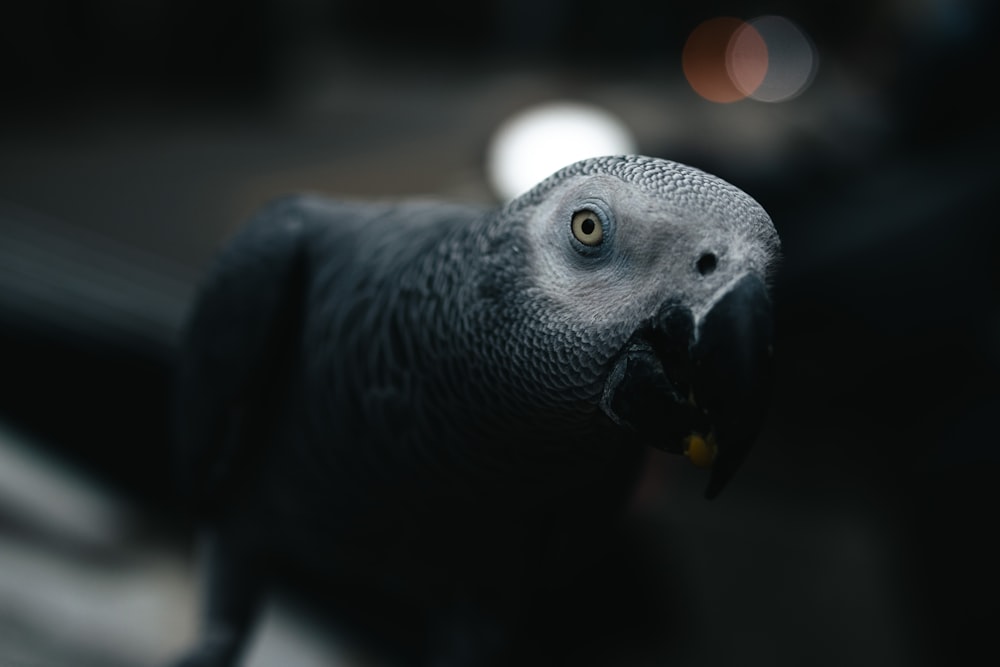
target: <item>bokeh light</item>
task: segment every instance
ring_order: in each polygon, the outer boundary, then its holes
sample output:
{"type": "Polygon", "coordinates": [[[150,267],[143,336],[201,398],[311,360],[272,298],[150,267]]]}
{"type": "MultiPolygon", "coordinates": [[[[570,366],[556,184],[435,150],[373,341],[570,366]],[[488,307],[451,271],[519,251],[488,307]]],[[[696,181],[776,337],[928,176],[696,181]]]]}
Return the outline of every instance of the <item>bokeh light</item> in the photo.
{"type": "Polygon", "coordinates": [[[787,18],[779,16],[763,16],[748,22],[766,42],[769,56],[765,75],[762,82],[748,95],[756,100],[766,102],[778,102],[792,99],[802,93],[811,83],[816,71],[818,63],[815,47],[807,35],[795,24],[787,18]]]}
{"type": "Polygon", "coordinates": [[[503,122],[494,133],[488,149],[487,160],[488,177],[495,192],[501,199],[508,200],[521,194],[560,168],[578,160],[603,155],[635,153],[636,147],[632,134],[624,122],[609,112],[597,106],[577,102],[559,101],[525,109],[503,122]]]}
{"type": "Polygon", "coordinates": [[[770,54],[768,46],[760,32],[751,23],[741,23],[732,34],[725,49],[724,67],[733,85],[745,96],[752,96],[765,79],[770,67],[770,54]]]}
{"type": "Polygon", "coordinates": [[[789,19],[779,16],[763,16],[749,21],[731,17],[712,18],[698,25],[689,36],[682,53],[682,65],[685,76],[694,91],[707,100],[719,103],[732,103],[748,97],[761,102],[778,102],[794,98],[807,88],[815,75],[817,60],[815,48],[807,35],[789,19]]]}
{"type": "Polygon", "coordinates": [[[688,82],[697,93],[707,100],[722,103],[734,102],[745,98],[750,91],[740,90],[730,72],[737,72],[740,79],[750,82],[756,77],[755,72],[766,71],[766,47],[761,51],[763,40],[755,41],[752,35],[754,31],[742,20],[731,17],[718,17],[702,22],[689,36],[682,53],[682,66],[688,82]],[[731,46],[736,36],[745,35],[739,39],[739,59],[733,58],[734,50],[731,46]],[[762,54],[764,62],[759,62],[762,54]]]}

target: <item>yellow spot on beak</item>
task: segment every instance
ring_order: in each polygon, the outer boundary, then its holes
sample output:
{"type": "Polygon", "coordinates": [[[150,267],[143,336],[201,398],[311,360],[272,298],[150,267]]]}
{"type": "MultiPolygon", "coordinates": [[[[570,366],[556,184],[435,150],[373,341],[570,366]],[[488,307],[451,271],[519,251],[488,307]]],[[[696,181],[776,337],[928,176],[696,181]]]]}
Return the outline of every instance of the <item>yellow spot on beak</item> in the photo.
{"type": "Polygon", "coordinates": [[[711,466],[714,461],[717,451],[717,447],[712,436],[704,437],[697,433],[693,433],[685,439],[685,454],[691,461],[695,465],[703,468],[711,466]]]}

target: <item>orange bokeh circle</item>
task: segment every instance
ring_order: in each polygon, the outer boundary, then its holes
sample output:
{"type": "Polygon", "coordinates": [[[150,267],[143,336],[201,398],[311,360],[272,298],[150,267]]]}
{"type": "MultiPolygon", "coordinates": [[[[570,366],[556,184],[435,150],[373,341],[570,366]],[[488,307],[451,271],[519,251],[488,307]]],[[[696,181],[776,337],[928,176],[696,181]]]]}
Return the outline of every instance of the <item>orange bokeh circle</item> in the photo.
{"type": "Polygon", "coordinates": [[[707,100],[722,103],[734,102],[746,98],[763,82],[768,66],[767,47],[762,35],[751,25],[735,17],[717,17],[706,21],[697,26],[688,38],[682,53],[682,65],[685,76],[694,91],[707,100]]]}

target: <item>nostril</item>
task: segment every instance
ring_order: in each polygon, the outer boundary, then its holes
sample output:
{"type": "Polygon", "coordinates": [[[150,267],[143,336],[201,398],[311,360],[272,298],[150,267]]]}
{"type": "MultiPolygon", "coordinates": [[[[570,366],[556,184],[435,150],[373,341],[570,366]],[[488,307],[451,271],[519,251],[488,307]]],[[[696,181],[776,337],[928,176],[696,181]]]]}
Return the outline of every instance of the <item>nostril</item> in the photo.
{"type": "Polygon", "coordinates": [[[713,273],[717,267],[718,261],[716,255],[713,253],[704,253],[699,259],[696,264],[696,267],[699,273],[704,276],[713,273]]]}

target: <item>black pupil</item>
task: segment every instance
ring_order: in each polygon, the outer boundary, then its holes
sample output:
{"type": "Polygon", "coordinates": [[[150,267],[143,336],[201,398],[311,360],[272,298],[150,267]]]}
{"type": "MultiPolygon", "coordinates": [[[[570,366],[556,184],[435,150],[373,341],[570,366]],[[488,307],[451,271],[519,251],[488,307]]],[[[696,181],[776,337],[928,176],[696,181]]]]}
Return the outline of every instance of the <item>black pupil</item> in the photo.
{"type": "Polygon", "coordinates": [[[588,217],[583,220],[581,224],[581,230],[583,234],[588,236],[594,233],[596,225],[593,219],[588,217]]]}
{"type": "Polygon", "coordinates": [[[697,269],[701,275],[706,275],[711,273],[717,268],[717,257],[712,253],[707,253],[702,255],[697,262],[697,269]]]}

